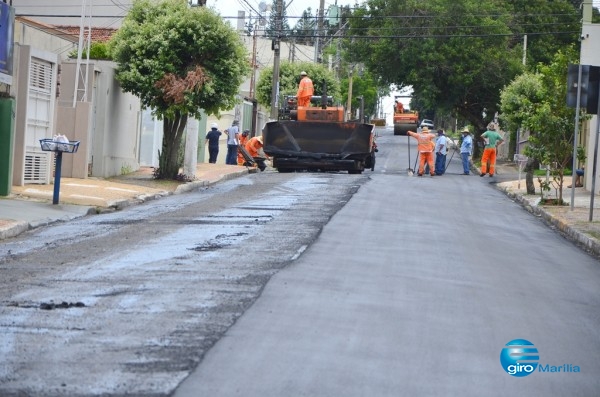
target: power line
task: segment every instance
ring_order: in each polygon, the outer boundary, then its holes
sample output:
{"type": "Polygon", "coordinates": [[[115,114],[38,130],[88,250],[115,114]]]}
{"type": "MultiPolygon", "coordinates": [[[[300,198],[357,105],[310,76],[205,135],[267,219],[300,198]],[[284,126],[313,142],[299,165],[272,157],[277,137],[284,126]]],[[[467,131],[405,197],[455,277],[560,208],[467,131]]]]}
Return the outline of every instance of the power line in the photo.
{"type": "MultiPolygon", "coordinates": [[[[481,37],[516,37],[526,35],[536,36],[551,35],[556,35],[579,34],[579,31],[558,31],[554,32],[530,32],[508,33],[504,33],[492,34],[488,33],[476,34],[436,34],[414,35],[368,35],[364,36],[354,35],[343,36],[348,39],[415,39],[438,38],[458,38],[481,37]]],[[[321,37],[317,35],[290,35],[285,38],[306,38],[321,37]]]]}

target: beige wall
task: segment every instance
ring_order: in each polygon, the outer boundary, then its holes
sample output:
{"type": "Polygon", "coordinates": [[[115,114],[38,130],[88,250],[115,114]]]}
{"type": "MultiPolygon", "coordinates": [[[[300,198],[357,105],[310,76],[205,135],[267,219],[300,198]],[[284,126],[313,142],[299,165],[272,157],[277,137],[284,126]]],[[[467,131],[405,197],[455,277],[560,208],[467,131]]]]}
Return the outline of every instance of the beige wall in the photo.
{"type": "Polygon", "coordinates": [[[59,32],[49,27],[34,21],[23,18],[16,18],[15,22],[14,39],[15,43],[22,45],[30,45],[38,49],[54,53],[58,55],[60,59],[66,59],[69,53],[77,48],[77,42],[71,37],[67,36],[61,37],[59,32]]]}
{"type": "MultiPolygon", "coordinates": [[[[72,107],[75,80],[76,60],[62,62],[61,94],[58,100],[62,110],[60,116],[62,125],[68,126],[81,143],[79,150],[86,159],[85,164],[77,164],[78,170],[74,171],[73,177],[81,177],[81,171],[95,177],[108,177],[139,170],[140,110],[140,100],[131,94],[124,93],[114,78],[114,63],[107,61],[91,61],[87,71],[87,101],[81,101],[84,94],[82,80],[77,95],[77,112],[66,110],[72,107]],[[86,107],[81,104],[89,105],[89,115],[86,107]]],[[[81,65],[81,75],[86,76],[86,65],[81,65]]]]}

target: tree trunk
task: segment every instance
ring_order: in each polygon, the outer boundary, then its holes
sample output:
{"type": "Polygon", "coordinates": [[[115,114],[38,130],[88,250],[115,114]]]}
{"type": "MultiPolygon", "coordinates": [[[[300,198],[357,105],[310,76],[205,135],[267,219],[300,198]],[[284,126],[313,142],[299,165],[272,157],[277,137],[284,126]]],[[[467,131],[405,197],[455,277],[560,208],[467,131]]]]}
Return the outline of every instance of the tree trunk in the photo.
{"type": "Polygon", "coordinates": [[[536,195],[535,188],[533,177],[533,173],[535,169],[539,168],[539,161],[535,160],[536,159],[529,158],[526,165],[525,169],[526,173],[526,184],[527,194],[532,195],[536,195]]]}
{"type": "Polygon", "coordinates": [[[188,115],[177,112],[172,119],[165,118],[163,122],[163,137],[162,150],[159,154],[159,169],[157,175],[157,179],[177,179],[183,161],[182,150],[182,145],[183,135],[186,126],[188,115]]]}

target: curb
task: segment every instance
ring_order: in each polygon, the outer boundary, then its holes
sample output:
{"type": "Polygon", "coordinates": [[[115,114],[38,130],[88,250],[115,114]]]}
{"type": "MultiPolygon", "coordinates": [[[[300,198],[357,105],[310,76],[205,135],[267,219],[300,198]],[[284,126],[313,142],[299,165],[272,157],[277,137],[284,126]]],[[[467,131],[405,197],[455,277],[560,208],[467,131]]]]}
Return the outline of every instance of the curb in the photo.
{"type": "Polygon", "coordinates": [[[541,218],[547,225],[553,229],[558,230],[563,236],[588,253],[598,259],[600,259],[600,242],[575,229],[559,219],[556,218],[542,207],[536,205],[532,205],[526,198],[518,194],[508,191],[506,187],[497,186],[497,189],[505,193],[510,198],[518,203],[527,211],[536,216],[541,218]]]}
{"type": "Polygon", "coordinates": [[[235,172],[221,174],[217,177],[213,179],[193,181],[188,183],[183,184],[177,187],[173,194],[179,194],[183,193],[188,192],[197,188],[211,186],[219,182],[228,180],[233,179],[240,176],[251,173],[249,169],[246,169],[235,172]]]}
{"type": "Polygon", "coordinates": [[[0,229],[0,240],[8,239],[9,238],[14,237],[28,230],[30,226],[28,222],[24,221],[14,221],[0,229]]]}

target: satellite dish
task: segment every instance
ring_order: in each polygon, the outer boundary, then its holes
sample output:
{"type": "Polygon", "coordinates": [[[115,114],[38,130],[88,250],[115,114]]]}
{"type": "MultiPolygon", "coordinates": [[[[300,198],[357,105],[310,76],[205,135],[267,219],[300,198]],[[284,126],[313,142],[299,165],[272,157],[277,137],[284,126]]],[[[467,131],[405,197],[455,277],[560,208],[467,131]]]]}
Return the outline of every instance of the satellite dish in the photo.
{"type": "Polygon", "coordinates": [[[266,2],[262,1],[259,4],[258,9],[259,7],[259,11],[263,13],[266,12],[267,8],[267,6],[266,2]]]}

